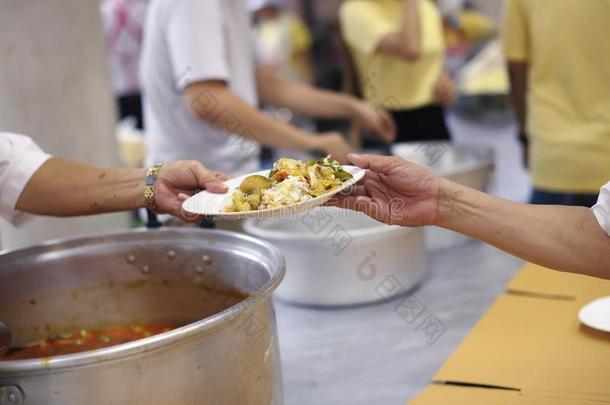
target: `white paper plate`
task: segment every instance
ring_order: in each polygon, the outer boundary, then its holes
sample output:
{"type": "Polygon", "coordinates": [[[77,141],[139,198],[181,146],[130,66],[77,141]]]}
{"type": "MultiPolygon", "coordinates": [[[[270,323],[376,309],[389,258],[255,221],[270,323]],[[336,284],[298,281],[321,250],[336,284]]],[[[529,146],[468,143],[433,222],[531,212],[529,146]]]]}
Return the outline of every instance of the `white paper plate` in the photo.
{"type": "Polygon", "coordinates": [[[604,297],[591,302],[582,308],[579,313],[579,318],[582,323],[592,328],[606,332],[610,332],[610,297],[604,297]]]}
{"type": "Polygon", "coordinates": [[[322,196],[300,203],[274,209],[268,209],[243,212],[223,212],[223,210],[231,201],[232,194],[240,185],[244,178],[253,175],[260,175],[268,177],[270,170],[265,170],[238,177],[225,182],[229,189],[226,193],[220,194],[203,191],[191,197],[185,201],[182,206],[183,210],[191,214],[217,217],[227,219],[237,219],[250,218],[254,219],[277,218],[289,218],[295,214],[305,212],[325,203],[334,195],[350,187],[355,184],[363,178],[365,174],[365,170],[354,166],[349,166],[343,165],[343,169],[351,173],[353,178],[345,182],[341,187],[330,192],[322,196]]]}

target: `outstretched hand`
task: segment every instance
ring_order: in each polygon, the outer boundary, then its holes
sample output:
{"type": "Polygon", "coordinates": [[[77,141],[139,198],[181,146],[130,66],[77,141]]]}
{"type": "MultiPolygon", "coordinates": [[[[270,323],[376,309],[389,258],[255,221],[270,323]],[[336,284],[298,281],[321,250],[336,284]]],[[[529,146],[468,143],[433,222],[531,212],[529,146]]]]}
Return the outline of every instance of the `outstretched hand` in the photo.
{"type": "Polygon", "coordinates": [[[441,184],[441,179],[425,168],[399,158],[373,155],[358,155],[350,154],[349,158],[355,165],[368,170],[364,179],[347,194],[339,194],[330,204],[362,212],[381,222],[389,224],[413,227],[435,224],[438,217],[439,199],[441,184]]]}
{"type": "Polygon", "coordinates": [[[393,142],[395,139],[397,134],[397,130],[395,122],[392,116],[386,111],[380,108],[379,109],[375,109],[365,102],[359,101],[358,100],[356,109],[357,113],[356,117],[358,124],[367,130],[371,131],[375,137],[384,141],[385,142],[393,142]]]}

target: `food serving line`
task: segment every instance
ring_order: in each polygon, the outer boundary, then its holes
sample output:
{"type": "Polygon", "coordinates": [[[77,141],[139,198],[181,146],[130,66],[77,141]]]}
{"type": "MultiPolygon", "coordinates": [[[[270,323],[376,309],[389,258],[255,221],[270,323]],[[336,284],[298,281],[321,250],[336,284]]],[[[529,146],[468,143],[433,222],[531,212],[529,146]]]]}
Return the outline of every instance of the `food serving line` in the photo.
{"type": "MultiPolygon", "coordinates": [[[[415,295],[404,295],[431,278],[425,251],[448,247],[429,242],[443,240],[458,247],[464,240],[449,234],[430,234],[428,230],[399,228],[380,224],[361,214],[329,208],[319,208],[292,219],[271,218],[246,221],[244,229],[258,239],[228,232],[181,229],[142,230],[59,241],[3,254],[0,259],[0,316],[13,331],[13,345],[19,357],[0,362],[0,404],[19,404],[142,403],[148,401],[190,403],[213,397],[216,404],[284,404],[278,335],[270,297],[277,288],[277,296],[292,303],[344,309],[317,311],[318,315],[336,313],[335,328],[345,324],[341,316],[374,311],[351,331],[378,329],[367,325],[376,318],[373,312],[386,309],[405,297],[388,315],[401,326],[412,326],[430,344],[436,343],[447,328],[440,315],[429,311],[420,327],[408,316],[414,302],[425,312],[426,304],[415,295]],[[72,346],[74,338],[102,335],[96,328],[135,325],[177,325],[179,328],[133,341],[129,339],[84,351],[61,351],[61,339],[72,346]],[[22,356],[31,344],[53,346],[43,357],[22,356]],[[286,265],[289,270],[282,285],[286,265]],[[354,307],[379,302],[383,304],[354,307]]],[[[485,187],[493,164],[487,153],[471,148],[464,150],[436,143],[431,145],[410,145],[396,152],[411,160],[432,166],[437,171],[471,186],[485,187]],[[443,173],[447,166],[455,170],[443,173]]],[[[365,336],[344,331],[337,341],[354,342],[353,336],[365,336]]],[[[402,347],[399,329],[393,342],[387,342],[387,347],[402,347]]],[[[314,333],[318,326],[302,324],[309,334],[314,333]]],[[[356,345],[351,357],[355,363],[360,357],[356,345]]],[[[330,360],[339,360],[328,351],[330,360]]],[[[302,363],[302,370],[313,369],[302,363]]]]}
{"type": "MultiPolygon", "coordinates": [[[[527,266],[506,288],[506,284],[524,263],[491,247],[437,228],[411,229],[381,224],[361,214],[330,207],[319,207],[288,218],[249,218],[243,225],[244,233],[186,228],[138,230],[52,242],[0,255],[0,317],[13,331],[13,344],[7,353],[0,353],[0,405],[46,404],[173,403],[238,405],[327,404],[402,404],[418,395],[413,404],[434,405],[459,397],[467,405],[474,401],[519,400],[528,405],[541,398],[563,398],[562,405],[580,404],[583,399],[610,403],[603,379],[577,380],[561,371],[593,364],[599,375],[608,375],[610,364],[598,351],[608,343],[607,336],[580,326],[575,313],[584,303],[610,292],[609,283],[527,266]],[[578,356],[564,360],[564,367],[555,370],[551,363],[568,348],[579,347],[578,356]]],[[[394,153],[429,167],[450,179],[480,189],[486,189],[494,163],[489,151],[473,146],[435,144],[396,146],[394,153]]]]}

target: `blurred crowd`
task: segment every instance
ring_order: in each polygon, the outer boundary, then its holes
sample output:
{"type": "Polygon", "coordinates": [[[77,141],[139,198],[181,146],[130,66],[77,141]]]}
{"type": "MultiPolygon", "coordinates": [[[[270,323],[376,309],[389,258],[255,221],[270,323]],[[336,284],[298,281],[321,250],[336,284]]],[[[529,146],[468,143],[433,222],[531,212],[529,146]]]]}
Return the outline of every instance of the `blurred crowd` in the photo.
{"type": "Polygon", "coordinates": [[[343,163],[351,150],[366,150],[389,154],[393,144],[409,142],[452,142],[452,133],[446,121],[447,111],[474,100],[484,100],[477,105],[484,110],[500,100],[513,109],[519,129],[515,135],[523,147],[523,164],[531,170],[533,181],[531,203],[593,206],[610,173],[610,58],[598,58],[610,50],[601,0],[582,3],[568,0],[547,1],[505,0],[500,23],[466,0],[347,0],[335,2],[266,0],[102,0],[101,5],[107,39],[112,77],[122,127],[141,134],[147,157],[132,159],[131,165],[152,164],[159,161],[197,159],[209,168],[235,174],[253,171],[282,156],[332,155],[343,163]]]}

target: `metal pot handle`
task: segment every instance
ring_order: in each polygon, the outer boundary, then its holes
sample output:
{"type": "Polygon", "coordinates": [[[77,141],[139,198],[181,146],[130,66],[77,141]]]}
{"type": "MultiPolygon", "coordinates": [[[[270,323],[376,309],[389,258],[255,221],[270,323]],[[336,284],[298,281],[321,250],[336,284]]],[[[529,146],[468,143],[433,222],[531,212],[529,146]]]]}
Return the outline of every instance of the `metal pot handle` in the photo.
{"type": "Polygon", "coordinates": [[[24,404],[25,396],[22,389],[17,385],[10,385],[6,386],[0,386],[0,405],[20,405],[24,404]]]}

